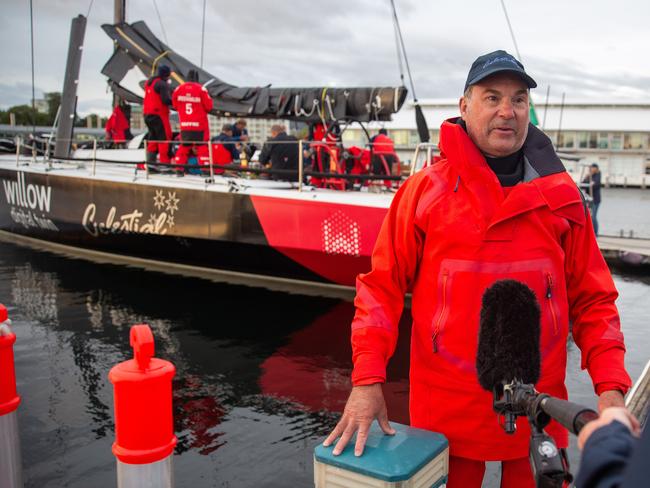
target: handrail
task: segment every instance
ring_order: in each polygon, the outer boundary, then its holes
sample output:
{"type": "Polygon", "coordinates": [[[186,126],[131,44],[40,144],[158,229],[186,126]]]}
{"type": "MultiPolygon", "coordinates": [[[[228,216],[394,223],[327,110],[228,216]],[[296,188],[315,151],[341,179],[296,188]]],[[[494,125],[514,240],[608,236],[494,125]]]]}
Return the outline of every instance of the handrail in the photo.
{"type": "Polygon", "coordinates": [[[411,161],[410,176],[411,176],[421,169],[424,169],[426,167],[431,163],[432,154],[432,150],[437,147],[437,144],[429,142],[425,143],[418,143],[416,146],[412,162],[411,161]],[[421,148],[426,148],[426,160],[422,167],[423,168],[418,168],[418,161],[419,153],[421,148]]]}
{"type": "Polygon", "coordinates": [[[298,173],[299,171],[298,180],[298,191],[302,193],[302,187],[304,175],[304,170],[303,166],[304,162],[303,145],[303,142],[301,138],[299,141],[299,152],[298,173]]]}
{"type": "Polygon", "coordinates": [[[19,167],[20,155],[20,151],[22,138],[20,136],[16,136],[16,167],[19,167]]]}
{"type": "MultiPolygon", "coordinates": [[[[194,145],[208,145],[209,163],[197,165],[196,169],[209,171],[209,179],[206,178],[206,183],[214,183],[215,169],[232,171],[247,174],[260,174],[290,177],[292,181],[297,182],[299,191],[303,191],[303,185],[306,177],[320,178],[344,181],[403,181],[402,175],[378,174],[347,174],[337,155],[334,147],[325,141],[309,140],[299,140],[289,141],[266,141],[262,144],[296,144],[298,148],[298,168],[294,170],[288,170],[268,168],[258,168],[248,165],[215,163],[213,147],[214,144],[230,145],[235,144],[261,144],[255,141],[190,141],[194,145]],[[322,148],[330,157],[330,166],[322,171],[312,171],[304,169],[304,156],[305,144],[310,148],[322,148]]],[[[187,164],[151,162],[144,160],[131,160],[127,161],[102,157],[99,152],[101,141],[96,138],[86,139],[68,139],[72,143],[92,143],[91,147],[77,148],[76,151],[87,151],[88,157],[57,157],[56,161],[67,162],[91,163],[90,172],[94,178],[97,174],[97,163],[102,163],[131,166],[136,165],[136,179],[138,164],[143,166],[145,174],[145,179],[149,179],[151,168],[187,168],[187,164]]],[[[22,149],[30,147],[17,138],[16,161],[20,165],[20,154],[22,149]]],[[[150,140],[145,142],[183,144],[178,140],[150,140]]],[[[34,143],[31,149],[40,151],[34,143]]],[[[384,158],[383,164],[386,168],[387,164],[384,158]]],[[[143,151],[141,147],[136,151],[143,151]]]]}

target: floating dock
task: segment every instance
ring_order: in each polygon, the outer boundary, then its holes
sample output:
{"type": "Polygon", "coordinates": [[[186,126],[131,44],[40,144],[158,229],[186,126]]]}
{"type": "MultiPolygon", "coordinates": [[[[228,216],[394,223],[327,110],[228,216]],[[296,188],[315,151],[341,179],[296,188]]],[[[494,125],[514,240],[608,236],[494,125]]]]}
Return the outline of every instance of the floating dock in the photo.
{"type": "Polygon", "coordinates": [[[615,236],[598,236],[598,243],[603,255],[606,259],[618,259],[627,264],[636,265],[650,264],[650,238],[619,237],[615,236]]]}

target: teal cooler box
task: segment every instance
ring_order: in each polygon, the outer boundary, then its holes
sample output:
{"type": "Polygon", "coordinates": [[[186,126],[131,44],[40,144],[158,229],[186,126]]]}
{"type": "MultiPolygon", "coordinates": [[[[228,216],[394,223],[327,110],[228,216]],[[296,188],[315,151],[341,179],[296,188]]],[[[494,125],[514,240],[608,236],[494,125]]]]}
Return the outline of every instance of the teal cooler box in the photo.
{"type": "Polygon", "coordinates": [[[335,444],[329,447],[317,446],[314,453],[314,480],[316,488],[332,488],[336,487],[355,488],[437,488],[444,487],[447,481],[449,452],[447,440],[443,435],[429,431],[391,422],[391,426],[397,431],[393,436],[384,435],[377,423],[373,422],[363,455],[359,457],[354,456],[354,443],[356,438],[352,439],[344,451],[338,456],[331,455],[335,444]]]}

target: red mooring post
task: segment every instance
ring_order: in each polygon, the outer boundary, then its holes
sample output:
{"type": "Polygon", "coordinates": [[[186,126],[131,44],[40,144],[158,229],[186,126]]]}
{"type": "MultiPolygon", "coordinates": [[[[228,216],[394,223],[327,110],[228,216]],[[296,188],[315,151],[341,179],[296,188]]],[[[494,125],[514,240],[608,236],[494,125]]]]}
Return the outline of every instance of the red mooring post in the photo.
{"type": "Polygon", "coordinates": [[[148,324],[133,325],[130,331],[130,344],[134,351],[134,358],[123,362],[112,368],[109,374],[109,379],[114,387],[114,402],[116,437],[112,450],[117,459],[117,479],[119,488],[173,488],[172,454],[177,441],[173,429],[172,400],[172,379],[175,373],[174,364],[154,357],[154,338],[148,324]]]}
{"type": "Polygon", "coordinates": [[[17,410],[20,400],[16,390],[16,383],[14,363],[13,345],[17,339],[11,330],[6,307],[0,303],[0,487],[23,488],[21,456],[17,418],[17,410]]]}

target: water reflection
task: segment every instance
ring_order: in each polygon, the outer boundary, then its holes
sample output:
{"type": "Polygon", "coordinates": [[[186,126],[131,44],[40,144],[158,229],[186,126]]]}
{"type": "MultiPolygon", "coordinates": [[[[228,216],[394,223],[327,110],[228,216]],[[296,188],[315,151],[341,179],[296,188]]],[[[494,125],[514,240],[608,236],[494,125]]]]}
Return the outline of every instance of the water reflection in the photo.
{"type": "Polygon", "coordinates": [[[58,325],[57,296],[58,281],[55,274],[37,271],[33,269],[30,263],[23,264],[25,265],[15,267],[11,281],[11,295],[13,303],[20,308],[22,313],[31,320],[54,325],[58,325]]]}
{"type": "MultiPolygon", "coordinates": [[[[329,311],[317,318],[308,326],[290,335],[287,344],[280,348],[263,363],[260,384],[264,394],[296,403],[299,407],[312,412],[324,411],[342,412],[351,387],[350,377],[351,371],[351,347],[348,339],[351,320],[354,314],[354,305],[349,302],[340,302],[329,311]]],[[[392,419],[402,423],[408,423],[408,371],[409,317],[405,314],[400,325],[402,331],[400,335],[398,345],[388,372],[389,380],[384,388],[388,410],[392,419]]]]}
{"type": "MultiPolygon", "coordinates": [[[[111,444],[113,439],[112,392],[107,379],[109,368],[132,355],[128,343],[129,326],[138,323],[150,323],[156,340],[156,355],[170,360],[177,366],[173,402],[176,432],[178,436],[177,458],[186,459],[194,466],[183,474],[184,483],[202,478],[219,450],[235,445],[236,457],[227,448],[222,457],[230,458],[229,468],[237,472],[224,477],[241,476],[242,465],[262,456],[270,447],[286,454],[281,462],[270,457],[268,469],[289,464],[288,475],[299,485],[311,477],[311,466],[306,458],[297,460],[292,445],[300,445],[300,452],[308,456],[315,439],[331,428],[334,421],[329,393],[323,393],[324,403],[314,409],[291,397],[297,389],[284,393],[276,387],[271,395],[259,383],[267,361],[280,349],[292,350],[292,336],[332,310],[340,310],[328,319],[343,321],[334,328],[349,327],[351,306],[338,309],[336,300],[295,296],[245,287],[233,287],[196,280],[176,278],[113,266],[103,266],[55,257],[4,244],[0,246],[0,295],[10,298],[9,308],[22,349],[17,351],[17,365],[24,402],[21,411],[23,444],[37,447],[26,458],[28,486],[87,486],[93,478],[102,486],[113,482],[111,444]],[[268,433],[251,444],[239,445],[252,422],[266,423],[268,433]],[[74,474],[75,467],[89,456],[96,467],[92,474],[74,474]],[[196,455],[208,458],[198,470],[196,455]],[[33,380],[35,370],[42,382],[33,380]]],[[[332,371],[322,375],[332,387],[349,371],[349,352],[340,352],[330,362],[320,365],[321,372],[333,365],[332,371]]],[[[321,345],[323,354],[335,343],[321,345]]]]}

